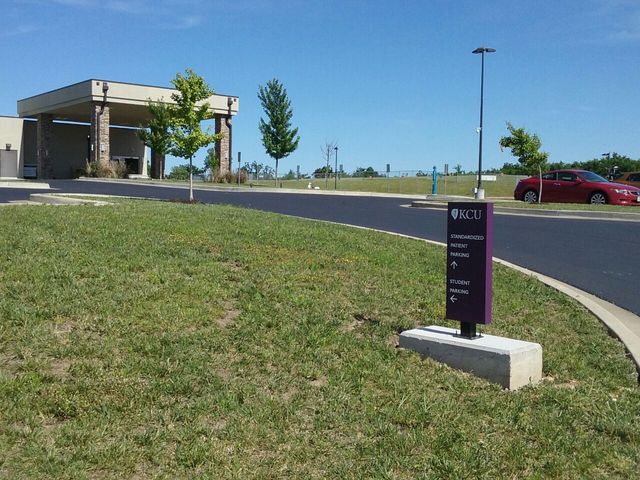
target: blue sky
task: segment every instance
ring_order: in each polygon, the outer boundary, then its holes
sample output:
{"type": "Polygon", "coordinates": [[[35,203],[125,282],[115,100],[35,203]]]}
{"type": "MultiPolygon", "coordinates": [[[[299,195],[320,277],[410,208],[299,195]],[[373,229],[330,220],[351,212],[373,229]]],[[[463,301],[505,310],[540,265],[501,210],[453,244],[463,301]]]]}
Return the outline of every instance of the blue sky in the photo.
{"type": "Polygon", "coordinates": [[[491,46],[498,51],[485,57],[484,166],[497,167],[513,158],[497,146],[507,120],[538,134],[552,161],[581,161],[612,151],[640,159],[640,0],[521,1],[517,0],[337,0],[0,0],[4,26],[0,33],[0,56],[5,66],[0,74],[0,115],[15,115],[16,100],[90,78],[167,86],[175,75],[189,67],[204,77],[217,93],[240,96],[240,112],[234,121],[234,151],[241,150],[243,159],[273,165],[262,146],[257,124],[262,113],[256,94],[257,88],[275,76],[285,84],[294,110],[293,122],[302,135],[299,149],[280,163],[280,171],[297,168],[308,172],[322,165],[321,147],[327,140],[339,143],[339,161],[347,171],[366,165],[382,170],[388,162],[393,170],[429,170],[447,163],[471,170],[477,167],[480,81],[480,57],[470,52],[478,46],[491,46]]]}

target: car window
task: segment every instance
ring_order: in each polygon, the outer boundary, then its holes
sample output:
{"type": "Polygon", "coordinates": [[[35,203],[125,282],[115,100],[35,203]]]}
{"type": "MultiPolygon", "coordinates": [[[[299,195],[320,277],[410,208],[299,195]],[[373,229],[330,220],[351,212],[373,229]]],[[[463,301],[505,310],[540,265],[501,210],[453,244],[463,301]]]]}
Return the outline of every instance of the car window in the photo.
{"type": "Polygon", "coordinates": [[[558,175],[554,172],[549,172],[551,173],[546,173],[542,175],[542,179],[545,180],[556,180],[556,175],[558,175]]]}
{"type": "Polygon", "coordinates": [[[559,180],[564,181],[574,182],[576,179],[576,174],[571,172],[559,172],[558,177],[559,180]]]}
{"type": "Polygon", "coordinates": [[[638,182],[640,182],[640,173],[636,173],[634,174],[630,174],[628,177],[627,181],[638,182]]]}
{"type": "Polygon", "coordinates": [[[602,177],[601,176],[589,171],[583,171],[581,172],[581,176],[585,181],[594,182],[602,182],[606,183],[610,181],[602,177]]]}

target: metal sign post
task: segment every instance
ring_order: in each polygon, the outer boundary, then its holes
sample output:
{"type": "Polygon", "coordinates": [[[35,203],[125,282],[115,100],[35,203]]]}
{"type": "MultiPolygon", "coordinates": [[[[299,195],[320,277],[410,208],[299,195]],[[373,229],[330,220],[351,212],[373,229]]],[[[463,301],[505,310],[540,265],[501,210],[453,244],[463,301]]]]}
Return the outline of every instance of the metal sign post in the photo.
{"type": "Polygon", "coordinates": [[[447,193],[447,178],[449,174],[449,165],[445,163],[444,166],[444,193],[445,197],[447,193]]]}
{"type": "Polygon", "coordinates": [[[492,314],[492,264],[493,242],[493,203],[459,202],[450,202],[448,206],[447,239],[447,273],[446,318],[460,321],[461,336],[472,339],[477,337],[476,324],[491,324],[492,314]]]}
{"type": "Polygon", "coordinates": [[[432,195],[436,195],[437,191],[437,170],[435,166],[434,165],[432,172],[432,195]]]}

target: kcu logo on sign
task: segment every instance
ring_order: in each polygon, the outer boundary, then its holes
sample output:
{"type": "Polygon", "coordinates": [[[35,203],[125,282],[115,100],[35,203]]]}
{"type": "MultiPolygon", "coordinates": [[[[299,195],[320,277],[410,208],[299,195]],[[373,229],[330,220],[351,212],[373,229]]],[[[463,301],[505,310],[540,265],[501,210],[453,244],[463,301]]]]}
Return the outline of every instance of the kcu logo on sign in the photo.
{"type": "Polygon", "coordinates": [[[451,210],[451,215],[454,220],[456,220],[459,218],[462,220],[478,220],[482,219],[482,210],[478,209],[459,209],[455,208],[451,210]]]}

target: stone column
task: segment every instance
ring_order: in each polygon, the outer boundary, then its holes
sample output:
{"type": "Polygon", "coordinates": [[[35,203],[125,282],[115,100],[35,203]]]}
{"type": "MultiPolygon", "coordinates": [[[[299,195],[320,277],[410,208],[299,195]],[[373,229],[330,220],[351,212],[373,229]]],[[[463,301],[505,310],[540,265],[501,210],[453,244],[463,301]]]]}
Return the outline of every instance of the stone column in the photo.
{"type": "Polygon", "coordinates": [[[109,128],[110,116],[109,105],[102,102],[91,102],[91,120],[90,131],[91,153],[91,162],[98,162],[104,165],[108,165],[110,160],[110,143],[109,128]]]}
{"type": "Polygon", "coordinates": [[[51,146],[53,122],[53,115],[49,114],[37,114],[37,130],[36,134],[37,150],[36,154],[37,158],[37,178],[49,179],[53,177],[53,159],[51,155],[51,146]]]}
{"type": "Polygon", "coordinates": [[[226,115],[216,114],[215,117],[215,134],[223,133],[224,137],[220,141],[215,144],[215,152],[220,161],[220,174],[224,174],[231,171],[231,163],[232,161],[230,149],[231,139],[231,117],[226,115]]]}

